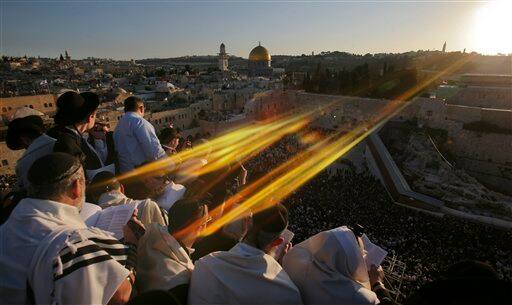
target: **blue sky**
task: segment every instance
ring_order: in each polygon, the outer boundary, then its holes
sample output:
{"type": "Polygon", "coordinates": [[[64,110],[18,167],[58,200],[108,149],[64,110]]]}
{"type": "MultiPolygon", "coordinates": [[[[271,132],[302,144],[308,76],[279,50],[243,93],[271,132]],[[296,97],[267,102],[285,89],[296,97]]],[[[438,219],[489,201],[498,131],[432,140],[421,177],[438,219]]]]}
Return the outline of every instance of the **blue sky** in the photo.
{"type": "Polygon", "coordinates": [[[23,0],[11,1],[2,0],[1,41],[1,54],[16,55],[38,55],[55,57],[67,47],[73,57],[80,58],[90,56],[122,59],[215,54],[221,41],[226,44],[228,53],[246,57],[251,49],[260,41],[273,54],[297,54],[336,50],[358,53],[399,52],[422,49],[440,49],[446,39],[449,51],[466,49],[479,51],[470,32],[474,19],[475,11],[484,4],[476,2],[453,2],[449,3],[408,1],[378,2],[278,1],[203,1],[199,2],[147,1],[27,1],[23,0]]]}

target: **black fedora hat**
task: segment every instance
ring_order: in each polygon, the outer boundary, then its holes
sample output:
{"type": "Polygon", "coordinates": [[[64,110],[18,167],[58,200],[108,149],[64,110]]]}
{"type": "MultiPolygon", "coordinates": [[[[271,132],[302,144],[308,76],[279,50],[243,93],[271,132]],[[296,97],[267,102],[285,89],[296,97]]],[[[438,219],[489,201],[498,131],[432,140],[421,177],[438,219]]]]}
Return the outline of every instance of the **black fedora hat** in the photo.
{"type": "Polygon", "coordinates": [[[14,119],[8,124],[8,128],[6,138],[6,144],[10,150],[19,150],[24,148],[23,144],[20,140],[22,135],[27,134],[38,136],[44,132],[44,123],[42,118],[38,115],[30,115],[28,116],[14,119]]]}
{"type": "Polygon", "coordinates": [[[87,92],[80,94],[72,91],[68,91],[61,95],[57,100],[57,112],[54,118],[55,123],[58,125],[71,125],[85,120],[99,107],[99,97],[95,94],[91,92],[87,92]]]}

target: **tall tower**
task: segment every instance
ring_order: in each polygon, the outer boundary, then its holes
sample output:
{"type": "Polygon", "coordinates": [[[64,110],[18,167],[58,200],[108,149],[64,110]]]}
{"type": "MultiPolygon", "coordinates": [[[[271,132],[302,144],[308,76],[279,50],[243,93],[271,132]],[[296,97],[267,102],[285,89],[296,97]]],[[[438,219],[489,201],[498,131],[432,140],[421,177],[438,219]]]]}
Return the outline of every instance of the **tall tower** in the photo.
{"type": "Polygon", "coordinates": [[[227,71],[228,69],[228,55],[226,52],[224,43],[221,43],[220,47],[219,56],[219,69],[222,71],[227,71]]]}
{"type": "Polygon", "coordinates": [[[442,51],[443,53],[446,52],[446,40],[443,45],[442,51]]]}

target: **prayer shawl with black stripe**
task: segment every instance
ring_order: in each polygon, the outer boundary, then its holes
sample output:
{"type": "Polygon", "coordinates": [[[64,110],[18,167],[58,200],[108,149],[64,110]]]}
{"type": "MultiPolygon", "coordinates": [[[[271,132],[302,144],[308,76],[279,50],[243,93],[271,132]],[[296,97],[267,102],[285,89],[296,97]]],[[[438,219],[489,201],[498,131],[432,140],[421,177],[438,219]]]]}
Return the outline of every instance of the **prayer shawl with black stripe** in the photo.
{"type": "Polygon", "coordinates": [[[130,273],[123,265],[126,259],[125,246],[115,239],[108,233],[95,228],[87,228],[75,207],[52,201],[28,198],[21,201],[7,222],[0,227],[0,268],[3,278],[0,282],[0,304],[26,304],[28,291],[32,290],[35,304],[107,304],[114,293],[130,273]]]}
{"type": "Polygon", "coordinates": [[[66,230],[56,236],[46,243],[46,247],[39,248],[36,254],[37,260],[30,266],[33,271],[29,280],[34,291],[35,298],[37,303],[48,304],[52,303],[63,304],[106,304],[121,284],[127,278],[129,271],[123,267],[127,259],[125,246],[101,230],[93,228],[74,230],[66,230]],[[40,275],[51,274],[51,280],[43,281],[40,275]]]}

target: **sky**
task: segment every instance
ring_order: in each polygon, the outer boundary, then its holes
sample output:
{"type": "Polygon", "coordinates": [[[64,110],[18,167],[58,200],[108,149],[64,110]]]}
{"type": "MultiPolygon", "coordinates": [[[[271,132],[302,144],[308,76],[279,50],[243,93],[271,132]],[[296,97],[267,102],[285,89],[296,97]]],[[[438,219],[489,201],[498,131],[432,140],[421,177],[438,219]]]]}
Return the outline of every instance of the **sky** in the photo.
{"type": "Polygon", "coordinates": [[[163,58],[190,55],[213,55],[217,53],[220,43],[224,41],[228,53],[247,58],[249,51],[260,42],[274,55],[281,54],[295,55],[317,53],[324,51],[343,51],[357,54],[441,49],[445,40],[449,51],[475,51],[485,53],[512,52],[512,46],[486,34],[496,28],[500,31],[509,18],[489,24],[498,9],[494,3],[469,1],[357,1],[299,0],[269,1],[265,0],[247,1],[228,0],[224,1],[124,0],[77,0],[73,1],[53,0],[0,0],[1,15],[0,32],[1,53],[13,56],[28,56],[56,57],[67,49],[73,58],[95,57],[121,59],[163,58]]]}

